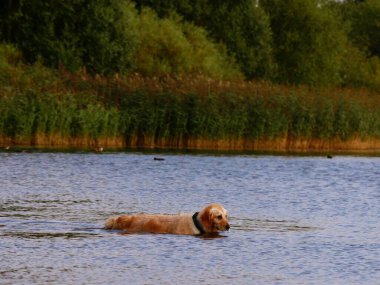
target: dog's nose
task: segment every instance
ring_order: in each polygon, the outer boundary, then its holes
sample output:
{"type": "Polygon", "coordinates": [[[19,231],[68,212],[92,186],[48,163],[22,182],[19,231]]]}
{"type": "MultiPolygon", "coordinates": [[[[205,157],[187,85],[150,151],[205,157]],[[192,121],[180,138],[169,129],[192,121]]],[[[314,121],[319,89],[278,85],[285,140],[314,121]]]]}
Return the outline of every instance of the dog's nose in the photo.
{"type": "Polygon", "coordinates": [[[230,225],[228,223],[225,228],[226,228],[227,232],[230,228],[230,225]]]}

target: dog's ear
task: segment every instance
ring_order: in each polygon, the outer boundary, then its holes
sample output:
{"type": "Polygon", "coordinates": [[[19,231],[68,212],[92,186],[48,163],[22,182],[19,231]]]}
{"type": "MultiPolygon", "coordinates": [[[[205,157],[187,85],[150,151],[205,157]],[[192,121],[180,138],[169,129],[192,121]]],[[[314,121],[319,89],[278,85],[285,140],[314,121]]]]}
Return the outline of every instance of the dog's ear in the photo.
{"type": "Polygon", "coordinates": [[[211,231],[212,227],[212,218],[211,207],[208,207],[202,211],[202,214],[200,218],[203,226],[206,231],[211,231]]]}

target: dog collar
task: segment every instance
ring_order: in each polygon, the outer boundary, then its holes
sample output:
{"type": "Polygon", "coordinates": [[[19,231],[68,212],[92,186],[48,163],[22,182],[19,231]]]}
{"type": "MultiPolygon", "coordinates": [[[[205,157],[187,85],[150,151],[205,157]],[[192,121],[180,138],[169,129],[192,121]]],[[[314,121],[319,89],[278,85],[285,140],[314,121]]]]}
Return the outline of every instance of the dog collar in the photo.
{"type": "Polygon", "coordinates": [[[192,217],[193,221],[194,224],[197,229],[199,230],[200,234],[204,234],[206,233],[204,229],[202,224],[198,221],[197,217],[199,213],[200,212],[196,212],[192,217]]]}

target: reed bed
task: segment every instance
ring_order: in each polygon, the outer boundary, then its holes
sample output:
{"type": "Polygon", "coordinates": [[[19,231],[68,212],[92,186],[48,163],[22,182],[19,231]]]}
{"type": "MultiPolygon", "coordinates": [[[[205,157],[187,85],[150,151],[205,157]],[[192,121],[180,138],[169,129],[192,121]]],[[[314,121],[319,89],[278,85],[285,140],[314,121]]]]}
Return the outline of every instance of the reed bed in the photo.
{"type": "Polygon", "coordinates": [[[121,147],[156,147],[229,149],[332,150],[336,148],[377,148],[380,137],[380,94],[361,89],[314,89],[304,86],[281,86],[264,82],[226,81],[211,79],[201,75],[191,77],[187,75],[146,77],[136,74],[108,77],[90,76],[83,70],[75,74],[60,70],[50,70],[39,65],[29,66],[18,65],[7,70],[3,67],[0,74],[0,141],[1,145],[20,144],[44,146],[70,146],[95,147],[99,145],[121,147]]]}

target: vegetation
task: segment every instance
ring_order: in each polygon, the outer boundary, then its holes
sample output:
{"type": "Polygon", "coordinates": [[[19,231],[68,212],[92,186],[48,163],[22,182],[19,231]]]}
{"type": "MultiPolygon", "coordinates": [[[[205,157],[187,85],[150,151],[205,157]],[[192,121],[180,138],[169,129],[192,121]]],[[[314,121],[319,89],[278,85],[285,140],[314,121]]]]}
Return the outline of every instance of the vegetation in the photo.
{"type": "Polygon", "coordinates": [[[380,141],[380,79],[379,28],[380,8],[378,0],[355,1],[305,0],[236,0],[232,1],[178,0],[159,1],[155,0],[104,0],[84,1],[10,0],[4,2],[0,14],[0,144],[87,145],[196,147],[207,141],[215,148],[256,148],[266,142],[271,143],[281,142],[285,148],[290,149],[300,144],[306,149],[330,147],[330,142],[380,141]]]}
{"type": "Polygon", "coordinates": [[[243,76],[249,80],[265,80],[282,84],[304,84],[319,87],[332,86],[365,87],[377,90],[380,86],[379,34],[380,3],[376,0],[357,1],[311,0],[259,0],[210,1],[204,0],[134,0],[96,0],[88,2],[81,0],[55,1],[39,0],[10,0],[4,2],[0,14],[0,41],[12,43],[21,50],[28,64],[40,60],[44,65],[55,68],[62,66],[71,71],[77,71],[85,67],[88,73],[104,75],[123,74],[136,72],[149,76],[165,74],[202,74],[212,78],[232,80],[243,76]]]}
{"type": "Polygon", "coordinates": [[[313,140],[334,140],[345,141],[355,139],[380,139],[380,98],[377,94],[357,89],[312,89],[305,87],[289,87],[241,80],[229,81],[214,80],[203,76],[194,77],[182,76],[175,77],[164,75],[160,77],[144,77],[137,74],[124,77],[109,77],[91,76],[83,71],[75,74],[62,70],[51,70],[38,63],[31,65],[24,65],[17,50],[7,45],[1,45],[0,52],[0,135],[3,144],[17,144],[69,145],[92,146],[102,145],[151,147],[156,146],[187,147],[203,141],[220,142],[228,142],[228,146],[218,146],[244,148],[244,143],[251,142],[285,140],[290,144],[297,141],[308,141],[311,147],[313,140]]]}
{"type": "Polygon", "coordinates": [[[77,71],[83,67],[92,74],[111,75],[115,73],[139,72],[145,75],[154,75],[164,73],[200,73],[216,78],[232,78],[241,77],[241,73],[234,63],[233,59],[228,57],[224,48],[217,45],[208,39],[204,30],[186,22],[181,22],[179,15],[163,19],[159,19],[153,11],[144,8],[138,13],[131,1],[107,0],[99,0],[87,2],[82,0],[56,1],[13,0],[8,2],[8,9],[4,9],[4,17],[0,18],[0,36],[6,41],[14,43],[22,51],[27,63],[33,63],[37,60],[42,61],[44,65],[55,68],[62,66],[71,71],[77,71]]]}
{"type": "Polygon", "coordinates": [[[186,20],[206,29],[214,40],[225,44],[230,55],[235,58],[241,70],[247,79],[262,79],[283,84],[305,84],[315,86],[336,86],[365,87],[378,90],[380,86],[379,34],[380,2],[376,0],[359,1],[355,0],[336,1],[332,0],[236,0],[232,1],[174,0],[159,1],[155,0],[135,0],[139,8],[142,4],[153,8],[163,19],[174,12],[182,16],[186,20]]]}

